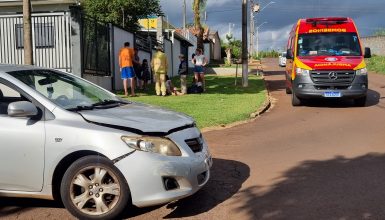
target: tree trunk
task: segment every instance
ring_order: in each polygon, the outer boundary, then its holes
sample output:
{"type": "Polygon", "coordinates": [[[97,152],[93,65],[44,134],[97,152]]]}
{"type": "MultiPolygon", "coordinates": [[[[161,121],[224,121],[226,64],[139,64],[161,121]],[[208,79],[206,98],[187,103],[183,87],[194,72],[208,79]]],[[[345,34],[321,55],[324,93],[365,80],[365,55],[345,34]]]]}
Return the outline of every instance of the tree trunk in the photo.
{"type": "Polygon", "coordinates": [[[203,39],[203,29],[201,24],[200,13],[200,7],[201,1],[199,0],[194,0],[193,10],[194,12],[194,19],[195,29],[198,30],[197,43],[197,48],[202,48],[200,49],[204,50],[203,39]]]}
{"type": "Polygon", "coordinates": [[[32,40],[32,33],[31,14],[31,0],[23,0],[23,18],[24,46],[24,63],[28,65],[33,65],[33,59],[32,40]]]}
{"type": "Polygon", "coordinates": [[[229,48],[225,50],[227,57],[227,65],[228,63],[231,67],[231,48],[230,50],[229,48]]]}

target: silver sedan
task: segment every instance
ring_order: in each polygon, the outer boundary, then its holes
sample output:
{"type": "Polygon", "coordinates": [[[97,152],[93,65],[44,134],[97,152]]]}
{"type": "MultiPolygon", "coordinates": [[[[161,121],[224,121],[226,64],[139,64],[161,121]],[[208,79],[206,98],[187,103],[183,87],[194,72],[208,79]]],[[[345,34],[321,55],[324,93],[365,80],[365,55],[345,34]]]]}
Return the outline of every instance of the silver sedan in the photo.
{"type": "Polygon", "coordinates": [[[60,199],[68,210],[76,217],[82,219],[113,219],[119,215],[129,202],[139,207],[148,206],[170,202],[193,194],[209,181],[212,160],[206,143],[192,118],[183,114],[142,104],[122,100],[113,94],[93,84],[73,75],[52,70],[33,67],[0,65],[0,196],[54,199],[60,199]]]}

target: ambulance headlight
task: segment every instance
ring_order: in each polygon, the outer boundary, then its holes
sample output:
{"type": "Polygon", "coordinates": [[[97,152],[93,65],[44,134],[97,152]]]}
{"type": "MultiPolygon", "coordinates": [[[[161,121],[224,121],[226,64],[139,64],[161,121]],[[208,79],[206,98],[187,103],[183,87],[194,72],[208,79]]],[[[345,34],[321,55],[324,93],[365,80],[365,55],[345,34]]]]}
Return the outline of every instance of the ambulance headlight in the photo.
{"type": "Polygon", "coordinates": [[[296,68],[296,75],[301,76],[309,76],[310,72],[309,70],[304,69],[300,68],[296,68]]]}
{"type": "Polygon", "coordinates": [[[359,75],[357,76],[362,75],[367,75],[368,73],[368,72],[367,68],[364,68],[356,70],[356,75],[359,75]]]}

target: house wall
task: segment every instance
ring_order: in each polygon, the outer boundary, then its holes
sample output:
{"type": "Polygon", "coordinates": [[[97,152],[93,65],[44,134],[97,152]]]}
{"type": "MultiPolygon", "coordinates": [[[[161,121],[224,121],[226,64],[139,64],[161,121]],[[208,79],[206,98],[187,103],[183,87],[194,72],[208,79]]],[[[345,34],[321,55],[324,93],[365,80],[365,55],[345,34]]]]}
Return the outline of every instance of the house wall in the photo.
{"type": "Polygon", "coordinates": [[[168,69],[167,74],[170,78],[173,74],[173,46],[171,41],[165,39],[164,42],[164,51],[167,56],[168,64],[168,69]]]}
{"type": "Polygon", "coordinates": [[[103,88],[108,90],[111,91],[113,90],[112,85],[111,77],[109,76],[99,76],[87,74],[85,74],[84,73],[83,78],[93,83],[98,85],[99,86],[103,87],[103,88]]]}
{"type": "Polygon", "coordinates": [[[193,46],[189,47],[188,50],[188,55],[187,59],[190,67],[192,67],[193,66],[192,61],[192,54],[195,54],[195,51],[197,47],[197,38],[193,35],[190,33],[189,32],[188,38],[190,41],[191,43],[192,41],[193,46]]]}
{"type": "Polygon", "coordinates": [[[173,51],[173,74],[171,75],[176,76],[178,75],[178,70],[180,61],[179,60],[179,56],[181,53],[181,42],[179,40],[175,39],[174,38],[173,51]]]}
{"type": "MultiPolygon", "coordinates": [[[[32,15],[32,36],[34,64],[38,66],[62,70],[67,72],[71,72],[72,63],[71,56],[71,18],[69,12],[59,12],[57,13],[41,13],[32,15]]],[[[21,13],[16,15],[0,15],[0,63],[11,64],[24,64],[24,48],[19,46],[22,41],[23,43],[22,28],[23,21],[21,13]]]]}
{"type": "MultiPolygon", "coordinates": [[[[36,0],[38,1],[33,0],[32,2],[31,0],[31,6],[32,4],[31,11],[32,13],[37,12],[42,12],[61,11],[65,11],[69,10],[69,7],[76,4],[76,0],[64,0],[60,2],[56,1],[51,1],[50,5],[47,0],[36,0]]],[[[0,14],[9,14],[10,12],[15,13],[22,13],[22,2],[21,0],[19,1],[9,1],[5,2],[5,1],[0,2],[0,14]]]]}
{"type": "Polygon", "coordinates": [[[221,44],[219,36],[216,34],[214,39],[213,40],[213,59],[218,61],[222,59],[221,54],[221,44]]]}
{"type": "Polygon", "coordinates": [[[212,59],[211,48],[211,43],[205,43],[204,46],[204,54],[208,62],[210,62],[210,59],[212,59]]]}
{"type": "Polygon", "coordinates": [[[130,42],[130,46],[133,47],[134,45],[134,34],[117,27],[113,27],[113,34],[114,38],[113,41],[114,69],[115,70],[113,74],[114,84],[114,90],[123,90],[123,86],[121,78],[119,63],[119,58],[118,60],[120,50],[124,45],[125,42],[130,42]]]}

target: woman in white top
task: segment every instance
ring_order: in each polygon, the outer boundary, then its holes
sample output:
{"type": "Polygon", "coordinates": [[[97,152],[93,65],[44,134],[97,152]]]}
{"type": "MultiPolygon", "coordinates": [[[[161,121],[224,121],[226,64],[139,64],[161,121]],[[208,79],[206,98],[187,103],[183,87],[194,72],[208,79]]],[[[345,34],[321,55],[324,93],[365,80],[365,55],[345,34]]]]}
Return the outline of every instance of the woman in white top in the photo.
{"type": "Polygon", "coordinates": [[[195,81],[196,83],[201,82],[202,82],[203,90],[205,90],[205,83],[204,72],[204,68],[207,64],[207,60],[203,53],[202,49],[198,48],[196,49],[196,53],[192,60],[192,61],[194,65],[194,73],[195,81]]]}

